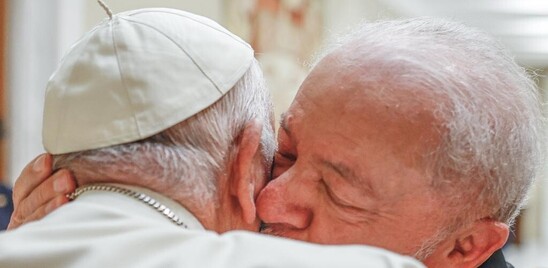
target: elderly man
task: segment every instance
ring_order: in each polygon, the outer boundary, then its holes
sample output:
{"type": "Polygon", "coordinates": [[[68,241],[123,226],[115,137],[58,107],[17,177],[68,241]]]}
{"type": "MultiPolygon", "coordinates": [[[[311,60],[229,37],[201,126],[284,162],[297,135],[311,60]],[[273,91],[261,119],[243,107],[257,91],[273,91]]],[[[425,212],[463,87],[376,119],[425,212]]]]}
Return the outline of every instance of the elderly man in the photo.
{"type": "Polygon", "coordinates": [[[266,233],[319,243],[340,244],[368,244],[415,256],[431,267],[477,267],[507,240],[508,228],[518,213],[543,157],[541,104],[534,84],[526,74],[498,44],[483,34],[455,23],[425,19],[391,21],[365,25],[327,53],[311,72],[282,121],[278,139],[279,146],[272,180],[258,196],[258,214],[267,225],[266,233]]]}
{"type": "MultiPolygon", "coordinates": [[[[219,236],[229,230],[258,230],[259,224],[255,210],[255,198],[266,183],[275,146],[271,118],[270,99],[263,84],[261,72],[249,45],[209,19],[173,9],[143,9],[113,15],[88,33],[73,46],[49,81],[46,96],[44,123],[44,145],[53,155],[53,167],[69,169],[80,186],[71,196],[74,201],[41,220],[0,235],[0,267],[336,267],[423,267],[418,261],[380,249],[363,246],[322,246],[246,232],[234,232],[219,236]]],[[[51,157],[42,155],[36,163],[37,167],[51,165],[51,157]]]]}
{"type": "MultiPolygon", "coordinates": [[[[301,87],[295,100],[281,122],[272,180],[260,193],[257,202],[257,212],[265,224],[264,233],[324,244],[368,244],[415,256],[431,267],[477,267],[506,242],[509,227],[519,212],[543,158],[541,105],[535,85],[527,75],[497,43],[482,33],[456,23],[431,19],[413,19],[365,24],[355,32],[333,45],[315,66],[301,87]]],[[[56,196],[50,185],[52,180],[48,180],[36,189],[36,193],[25,202],[35,207],[58,206],[51,197],[56,196]]],[[[46,171],[38,175],[22,173],[24,180],[40,182],[46,171]]],[[[28,195],[29,189],[22,189],[23,197],[28,195]]]]}

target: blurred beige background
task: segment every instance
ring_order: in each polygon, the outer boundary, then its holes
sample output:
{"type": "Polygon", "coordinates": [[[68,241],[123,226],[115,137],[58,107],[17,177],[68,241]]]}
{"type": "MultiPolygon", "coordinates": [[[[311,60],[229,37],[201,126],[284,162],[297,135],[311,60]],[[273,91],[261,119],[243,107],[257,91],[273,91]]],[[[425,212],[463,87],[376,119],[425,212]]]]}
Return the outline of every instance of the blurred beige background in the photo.
{"type": "MultiPolygon", "coordinates": [[[[548,85],[548,1],[540,0],[299,0],[104,0],[114,12],[146,7],[171,7],[188,11],[212,18],[251,43],[261,64],[274,99],[277,116],[288,107],[298,87],[308,72],[307,64],[324,41],[332,35],[346,30],[362,21],[429,15],[459,20],[480,28],[496,36],[510,48],[520,64],[539,74],[537,81],[544,95],[548,85]]],[[[43,151],[41,140],[41,126],[44,90],[49,76],[62,56],[81,35],[107,16],[94,0],[0,0],[1,16],[4,32],[1,41],[3,49],[2,60],[3,68],[0,77],[3,85],[0,95],[1,107],[0,112],[3,128],[3,149],[0,168],[6,183],[11,184],[27,162],[43,151]]],[[[548,252],[548,181],[544,175],[537,183],[527,209],[521,218],[518,231],[519,243],[506,248],[509,260],[517,267],[548,267],[548,256],[541,256],[541,252],[548,252]]]]}

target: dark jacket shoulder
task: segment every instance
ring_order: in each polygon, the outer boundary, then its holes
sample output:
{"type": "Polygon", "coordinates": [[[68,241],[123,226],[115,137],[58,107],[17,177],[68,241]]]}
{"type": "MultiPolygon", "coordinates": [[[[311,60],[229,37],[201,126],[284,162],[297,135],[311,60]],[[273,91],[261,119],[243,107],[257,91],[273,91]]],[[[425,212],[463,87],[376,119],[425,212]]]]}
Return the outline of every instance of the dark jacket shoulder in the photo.
{"type": "Polygon", "coordinates": [[[503,251],[499,249],[499,250],[492,254],[490,258],[484,263],[479,267],[481,268],[515,268],[511,264],[507,263],[504,256],[502,252],[503,251]]]}

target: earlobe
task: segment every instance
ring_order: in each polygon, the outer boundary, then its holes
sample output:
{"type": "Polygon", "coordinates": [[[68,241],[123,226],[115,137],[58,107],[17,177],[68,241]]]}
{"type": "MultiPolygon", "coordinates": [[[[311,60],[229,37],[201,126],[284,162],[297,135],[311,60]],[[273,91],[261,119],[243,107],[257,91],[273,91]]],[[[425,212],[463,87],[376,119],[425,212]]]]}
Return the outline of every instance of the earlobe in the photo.
{"type": "Polygon", "coordinates": [[[253,224],[257,218],[255,201],[254,198],[253,194],[254,190],[254,186],[250,184],[250,187],[246,187],[249,189],[245,189],[241,194],[242,198],[247,192],[247,196],[246,200],[240,200],[240,203],[242,207],[243,217],[244,222],[247,224],[253,224]]]}
{"type": "Polygon", "coordinates": [[[254,223],[256,219],[255,192],[257,181],[264,174],[261,174],[260,159],[261,155],[260,150],[260,141],[262,129],[262,123],[258,120],[253,120],[246,125],[239,138],[238,143],[238,151],[234,163],[234,176],[232,182],[231,192],[238,202],[244,222],[248,224],[254,223]]]}
{"type": "Polygon", "coordinates": [[[502,247],[508,238],[509,232],[509,228],[506,224],[489,219],[485,219],[476,222],[460,234],[458,238],[454,240],[453,248],[447,256],[449,260],[449,262],[459,267],[477,267],[487,260],[494,252],[502,247]]]}

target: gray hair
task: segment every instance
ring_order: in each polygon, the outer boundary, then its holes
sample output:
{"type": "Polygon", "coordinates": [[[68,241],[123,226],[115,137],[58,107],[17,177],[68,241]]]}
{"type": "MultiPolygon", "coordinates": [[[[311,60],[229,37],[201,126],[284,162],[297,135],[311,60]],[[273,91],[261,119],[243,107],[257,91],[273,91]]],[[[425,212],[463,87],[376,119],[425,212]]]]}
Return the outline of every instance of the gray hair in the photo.
{"type": "Polygon", "coordinates": [[[144,186],[156,186],[167,191],[170,196],[183,199],[191,198],[201,205],[215,201],[217,180],[221,176],[226,176],[229,172],[227,165],[233,158],[236,148],[235,143],[247,123],[253,120],[260,120],[262,124],[261,150],[264,157],[265,175],[269,171],[272,157],[276,148],[272,126],[272,106],[271,99],[265,85],[263,75],[258,63],[254,60],[250,68],[231,90],[214,104],[197,114],[158,134],[140,141],[97,149],[54,156],[54,168],[67,168],[72,171],[76,178],[90,182],[129,182],[144,186]]]}
{"type": "Polygon", "coordinates": [[[461,223],[481,218],[489,218],[509,224],[513,223],[526,199],[529,190],[544,158],[544,118],[538,89],[526,71],[515,63],[512,57],[499,43],[480,31],[455,22],[431,18],[416,18],[414,19],[365,23],[351,33],[335,40],[318,58],[334,52],[359,61],[359,67],[368,69],[359,79],[368,85],[367,93],[383,104],[395,107],[402,103],[414,103],[416,108],[423,109],[425,103],[431,104],[430,113],[440,122],[437,126],[442,139],[436,146],[432,146],[421,156],[428,174],[434,179],[433,188],[459,209],[461,223]]]}

